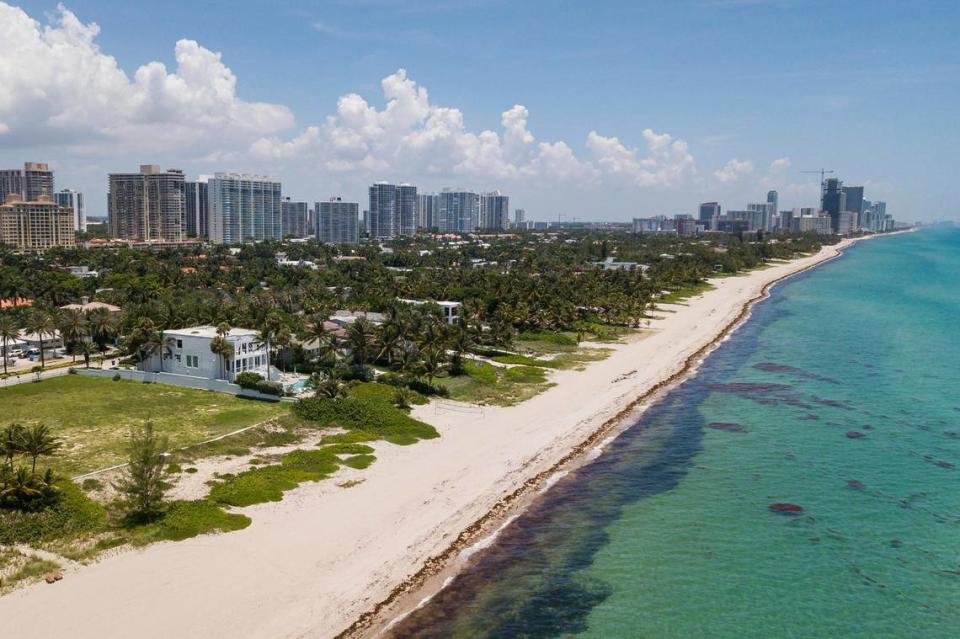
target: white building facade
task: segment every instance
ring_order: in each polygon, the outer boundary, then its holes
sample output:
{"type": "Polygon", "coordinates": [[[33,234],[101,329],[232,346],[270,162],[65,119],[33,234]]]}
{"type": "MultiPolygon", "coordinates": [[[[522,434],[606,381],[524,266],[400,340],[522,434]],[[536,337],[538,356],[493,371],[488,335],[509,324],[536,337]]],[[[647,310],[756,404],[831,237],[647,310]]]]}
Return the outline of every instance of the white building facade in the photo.
{"type": "Polygon", "coordinates": [[[239,373],[247,371],[256,372],[267,378],[269,365],[266,345],[260,342],[254,330],[233,328],[223,338],[232,345],[232,353],[222,356],[210,350],[211,342],[219,335],[215,326],[198,326],[190,328],[164,331],[163,336],[164,347],[141,364],[139,369],[151,372],[160,372],[212,379],[220,379],[232,382],[239,373]]]}

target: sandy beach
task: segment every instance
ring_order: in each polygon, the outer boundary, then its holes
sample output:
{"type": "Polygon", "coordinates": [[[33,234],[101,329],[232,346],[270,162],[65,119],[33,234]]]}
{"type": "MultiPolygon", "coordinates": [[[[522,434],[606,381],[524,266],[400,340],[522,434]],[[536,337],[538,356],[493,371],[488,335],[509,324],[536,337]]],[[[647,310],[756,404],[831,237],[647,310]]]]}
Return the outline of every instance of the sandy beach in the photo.
{"type": "MultiPolygon", "coordinates": [[[[512,408],[460,406],[448,401],[415,408],[413,415],[436,426],[442,437],[405,447],[376,443],[377,462],[362,474],[363,482],[345,489],[332,481],[301,485],[278,502],[241,509],[254,520],[246,530],[151,546],[110,556],[88,567],[68,571],[57,585],[36,584],[0,598],[0,623],[22,639],[68,636],[74,639],[126,637],[245,637],[266,639],[337,636],[392,595],[397,586],[418,573],[431,558],[456,555],[458,537],[521,488],[537,490],[536,482],[624,411],[668,379],[675,378],[743,316],[746,305],[763,295],[769,284],[830,259],[854,241],[845,240],[814,255],[740,276],[715,280],[716,288],[657,314],[647,330],[614,348],[608,359],[592,363],[584,371],[562,370],[551,373],[552,389],[512,408]]],[[[350,632],[370,634],[409,605],[400,598],[350,632]]]]}

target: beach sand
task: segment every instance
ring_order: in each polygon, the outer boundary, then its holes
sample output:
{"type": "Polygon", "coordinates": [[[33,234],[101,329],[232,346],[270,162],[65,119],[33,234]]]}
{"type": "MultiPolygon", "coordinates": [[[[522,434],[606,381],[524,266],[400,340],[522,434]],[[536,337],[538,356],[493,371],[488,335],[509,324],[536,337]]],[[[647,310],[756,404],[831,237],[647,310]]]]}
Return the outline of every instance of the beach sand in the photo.
{"type": "MultiPolygon", "coordinates": [[[[585,371],[562,370],[551,373],[553,388],[514,407],[462,407],[450,402],[417,407],[413,415],[436,426],[442,437],[403,447],[377,443],[377,462],[362,474],[363,482],[345,489],[331,481],[305,484],[285,495],[283,501],[241,509],[254,520],[248,529],[120,553],[78,570],[68,570],[62,582],[30,586],[0,598],[0,623],[20,639],[60,636],[82,639],[176,637],[315,638],[336,636],[391,595],[395,588],[420,570],[427,561],[448,551],[463,531],[489,513],[501,500],[542,475],[658,384],[684,370],[689,358],[717,340],[742,315],[746,304],[761,296],[767,284],[830,259],[852,242],[848,240],[814,255],[739,276],[715,280],[716,288],[658,315],[644,335],[614,346],[609,358],[588,364],[585,371]]],[[[378,627],[403,608],[399,601],[356,631],[378,627]]]]}

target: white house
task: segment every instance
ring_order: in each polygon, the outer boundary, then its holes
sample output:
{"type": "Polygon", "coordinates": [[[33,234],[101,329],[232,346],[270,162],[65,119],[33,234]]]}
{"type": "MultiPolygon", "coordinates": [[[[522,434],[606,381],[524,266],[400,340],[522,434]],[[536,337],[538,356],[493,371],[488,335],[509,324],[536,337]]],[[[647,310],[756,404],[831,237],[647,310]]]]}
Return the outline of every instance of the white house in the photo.
{"type": "Polygon", "coordinates": [[[266,345],[258,340],[256,330],[233,328],[224,337],[233,347],[233,352],[225,357],[210,351],[211,342],[219,335],[215,326],[197,326],[190,328],[164,331],[164,348],[144,361],[140,366],[141,370],[232,381],[239,372],[252,371],[268,377],[268,359],[266,345]]]}
{"type": "Polygon", "coordinates": [[[448,324],[455,324],[460,316],[460,310],[463,303],[456,301],[436,301],[436,302],[421,300],[404,299],[400,298],[399,301],[407,304],[416,305],[431,303],[438,305],[441,309],[443,317],[448,324]]]}

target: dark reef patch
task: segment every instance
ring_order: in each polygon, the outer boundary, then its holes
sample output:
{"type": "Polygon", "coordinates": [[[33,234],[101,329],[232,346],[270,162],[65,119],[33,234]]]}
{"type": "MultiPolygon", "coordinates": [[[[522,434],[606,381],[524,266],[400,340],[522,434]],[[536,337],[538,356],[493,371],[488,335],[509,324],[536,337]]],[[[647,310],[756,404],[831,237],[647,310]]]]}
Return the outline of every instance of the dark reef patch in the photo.
{"type": "Polygon", "coordinates": [[[748,431],[741,424],[729,422],[711,422],[706,425],[707,428],[729,432],[743,433],[748,431]]]}
{"type": "Polygon", "coordinates": [[[858,439],[866,437],[866,434],[862,432],[854,430],[851,430],[846,432],[846,437],[852,439],[858,439]]]}
{"type": "Polygon", "coordinates": [[[807,371],[793,366],[771,362],[762,362],[754,365],[754,368],[765,372],[778,373],[784,373],[796,377],[818,381],[838,385],[842,382],[829,377],[807,371]]]}
{"type": "Polygon", "coordinates": [[[768,508],[771,512],[789,514],[793,515],[803,513],[805,509],[801,506],[793,503],[785,502],[776,502],[769,505],[768,508]]]}

